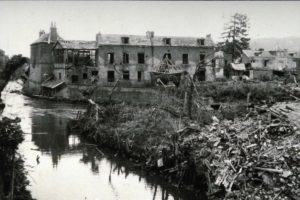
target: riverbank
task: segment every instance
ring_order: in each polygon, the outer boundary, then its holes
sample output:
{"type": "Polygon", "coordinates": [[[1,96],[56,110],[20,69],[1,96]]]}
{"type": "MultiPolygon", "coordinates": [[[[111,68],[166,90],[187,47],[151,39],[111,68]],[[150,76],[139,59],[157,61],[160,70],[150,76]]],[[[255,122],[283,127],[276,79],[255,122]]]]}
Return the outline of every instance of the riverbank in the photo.
{"type": "MultiPolygon", "coordinates": [[[[209,199],[273,199],[298,199],[299,192],[296,188],[300,188],[298,177],[300,173],[298,158],[293,157],[299,152],[299,128],[292,123],[272,108],[275,104],[277,95],[271,95],[272,99],[268,101],[268,96],[260,95],[264,98],[255,100],[261,100],[264,104],[252,104],[245,100],[239,101],[233,110],[230,106],[223,105],[217,110],[207,110],[204,105],[198,109],[192,108],[192,120],[183,114],[185,109],[181,107],[172,108],[161,105],[136,106],[128,104],[103,104],[99,105],[91,101],[86,113],[82,115],[70,127],[80,129],[82,135],[94,143],[114,149],[118,154],[122,154],[138,164],[145,170],[162,175],[166,179],[179,187],[186,187],[198,191],[206,191],[209,199]]],[[[265,91],[270,87],[264,87],[259,92],[265,91]]],[[[280,90],[285,95],[289,94],[284,90],[280,90]]],[[[260,87],[255,87],[258,91],[260,87]]],[[[270,92],[265,94],[274,94],[270,92]]]]}
{"type": "MultiPolygon", "coordinates": [[[[26,63],[28,63],[30,59],[23,57],[20,55],[15,55],[10,59],[6,65],[4,70],[0,73],[0,101],[1,105],[0,110],[0,199],[7,200],[32,200],[31,194],[26,187],[30,184],[26,177],[26,172],[24,168],[24,162],[21,155],[17,152],[19,144],[24,140],[23,132],[21,130],[19,123],[21,119],[10,119],[1,115],[6,105],[2,102],[1,96],[1,92],[6,88],[9,81],[16,73],[16,72],[22,68],[25,68],[26,63]]],[[[14,78],[18,78],[16,75],[14,78]]]]}

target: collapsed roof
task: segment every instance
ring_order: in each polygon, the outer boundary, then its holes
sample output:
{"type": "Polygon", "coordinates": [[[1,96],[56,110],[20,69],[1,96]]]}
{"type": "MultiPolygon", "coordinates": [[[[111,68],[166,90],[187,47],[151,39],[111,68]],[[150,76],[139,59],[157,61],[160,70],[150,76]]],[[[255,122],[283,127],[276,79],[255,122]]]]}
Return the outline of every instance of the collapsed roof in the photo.
{"type": "Polygon", "coordinates": [[[93,50],[97,49],[96,41],[90,41],[74,40],[60,40],[55,44],[55,48],[58,45],[60,45],[61,48],[65,49],[69,49],[86,50],[93,50]]]}

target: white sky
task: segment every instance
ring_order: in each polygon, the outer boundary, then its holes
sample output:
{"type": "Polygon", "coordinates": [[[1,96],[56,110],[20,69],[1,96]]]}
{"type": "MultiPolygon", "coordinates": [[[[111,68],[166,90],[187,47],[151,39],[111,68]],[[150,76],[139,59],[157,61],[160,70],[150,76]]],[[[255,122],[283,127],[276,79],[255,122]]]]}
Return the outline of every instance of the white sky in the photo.
{"type": "Polygon", "coordinates": [[[178,1],[168,2],[157,2],[142,1],[136,2],[104,1],[43,1],[39,2],[35,1],[18,1],[6,2],[0,1],[0,49],[5,50],[7,54],[11,55],[20,53],[26,56],[30,56],[30,43],[37,39],[39,30],[43,29],[48,33],[51,21],[55,21],[60,35],[63,39],[94,40],[97,32],[105,33],[128,34],[145,34],[147,30],[154,30],[156,35],[185,36],[192,36],[199,37],[211,33],[214,41],[219,41],[221,32],[223,31],[224,23],[228,21],[230,16],[237,12],[243,13],[247,14],[250,20],[250,38],[275,37],[300,36],[300,2],[293,1],[287,2],[281,1],[247,2],[228,2],[222,1],[218,2],[214,1],[197,2],[193,1],[189,2],[178,1]]]}

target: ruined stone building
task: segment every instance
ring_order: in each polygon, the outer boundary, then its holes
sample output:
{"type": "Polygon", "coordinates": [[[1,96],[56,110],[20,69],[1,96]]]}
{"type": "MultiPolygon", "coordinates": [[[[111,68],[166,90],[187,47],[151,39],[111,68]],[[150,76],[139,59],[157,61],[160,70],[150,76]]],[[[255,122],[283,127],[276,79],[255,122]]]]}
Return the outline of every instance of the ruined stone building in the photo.
{"type": "Polygon", "coordinates": [[[28,88],[31,94],[39,94],[41,89],[41,84],[45,81],[50,78],[53,72],[54,68],[54,63],[53,54],[52,50],[55,43],[59,39],[63,39],[58,36],[57,30],[55,26],[56,25],[52,23],[50,28],[50,32],[46,34],[43,30],[39,32],[39,38],[31,44],[30,67],[29,77],[28,82],[28,88]]]}
{"type": "Polygon", "coordinates": [[[263,76],[267,77],[271,79],[274,75],[284,75],[284,73],[290,73],[296,70],[296,64],[295,60],[293,56],[289,54],[287,50],[279,50],[265,51],[262,49],[257,51],[251,50],[243,50],[242,57],[242,63],[244,63],[249,70],[250,72],[249,76],[253,79],[262,77],[263,76]]]}
{"type": "Polygon", "coordinates": [[[208,35],[204,38],[154,36],[154,32],[148,32],[144,35],[121,35],[105,34],[97,33],[95,41],[64,40],[58,36],[56,27],[53,23],[50,29],[50,33],[40,32],[39,39],[34,42],[31,46],[31,61],[29,90],[35,94],[53,95],[63,88],[67,86],[71,88],[78,88],[83,89],[90,86],[113,87],[117,84],[121,87],[136,88],[142,88],[151,85],[151,72],[156,71],[166,62],[180,71],[186,71],[193,77],[197,67],[201,69],[202,72],[198,78],[202,80],[211,81],[215,79],[214,67],[211,61],[214,57],[214,45],[210,35],[208,35]]]}

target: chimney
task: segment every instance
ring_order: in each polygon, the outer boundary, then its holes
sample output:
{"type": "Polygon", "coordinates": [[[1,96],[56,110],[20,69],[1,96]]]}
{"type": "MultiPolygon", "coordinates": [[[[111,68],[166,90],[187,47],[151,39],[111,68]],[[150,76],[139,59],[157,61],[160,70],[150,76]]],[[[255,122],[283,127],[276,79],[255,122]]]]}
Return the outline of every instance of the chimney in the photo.
{"type": "Polygon", "coordinates": [[[96,40],[97,46],[101,40],[101,32],[98,32],[96,35],[96,40]]]}
{"type": "Polygon", "coordinates": [[[53,21],[51,24],[50,31],[50,41],[52,42],[56,42],[58,38],[57,30],[56,25],[53,21]]]}
{"type": "Polygon", "coordinates": [[[154,38],[154,31],[147,31],[146,33],[146,37],[149,39],[154,38]]]}
{"type": "Polygon", "coordinates": [[[44,30],[40,30],[39,33],[39,37],[40,37],[45,34],[45,31],[44,30]]]}

